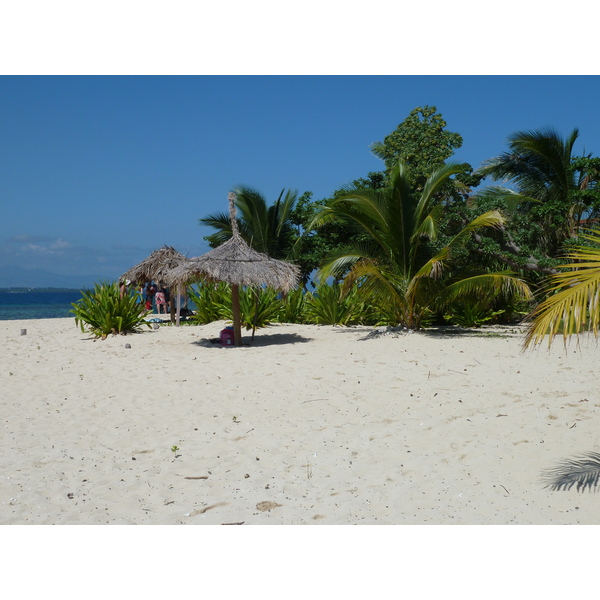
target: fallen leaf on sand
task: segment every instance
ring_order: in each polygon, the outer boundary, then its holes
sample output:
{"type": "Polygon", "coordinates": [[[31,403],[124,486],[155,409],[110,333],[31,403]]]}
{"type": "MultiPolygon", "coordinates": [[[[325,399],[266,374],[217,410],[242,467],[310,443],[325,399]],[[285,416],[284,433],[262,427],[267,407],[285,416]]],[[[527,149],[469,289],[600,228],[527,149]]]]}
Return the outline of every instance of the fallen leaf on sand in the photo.
{"type": "Polygon", "coordinates": [[[264,502],[259,502],[256,506],[256,508],[260,511],[269,511],[282,505],[279,504],[275,502],[269,501],[262,501],[264,502]]]}

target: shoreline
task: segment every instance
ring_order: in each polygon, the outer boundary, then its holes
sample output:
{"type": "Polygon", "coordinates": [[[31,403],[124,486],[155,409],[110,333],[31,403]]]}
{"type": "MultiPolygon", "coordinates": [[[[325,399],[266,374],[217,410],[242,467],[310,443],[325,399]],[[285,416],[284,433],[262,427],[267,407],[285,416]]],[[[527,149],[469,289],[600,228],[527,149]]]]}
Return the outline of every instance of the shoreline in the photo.
{"type": "Polygon", "coordinates": [[[551,347],[521,352],[522,326],[485,327],[469,333],[445,331],[368,336],[377,328],[283,324],[257,330],[253,345],[226,349],[208,340],[217,337],[225,322],[201,326],[161,327],[141,333],[92,341],[68,318],[0,321],[0,337],[7,351],[0,379],[4,435],[0,441],[2,524],[228,524],[598,524],[594,494],[545,489],[542,474],[563,460],[600,448],[600,403],[595,374],[597,351],[596,340],[573,342],[565,349],[558,338],[551,347]]]}

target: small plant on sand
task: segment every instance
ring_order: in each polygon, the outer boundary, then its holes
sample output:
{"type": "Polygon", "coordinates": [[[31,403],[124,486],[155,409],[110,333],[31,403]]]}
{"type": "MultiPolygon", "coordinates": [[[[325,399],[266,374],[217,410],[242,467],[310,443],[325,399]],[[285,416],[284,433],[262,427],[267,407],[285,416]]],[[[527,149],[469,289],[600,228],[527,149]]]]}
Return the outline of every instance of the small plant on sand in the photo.
{"type": "Polygon", "coordinates": [[[231,315],[231,290],[229,285],[225,283],[212,284],[204,283],[190,289],[189,297],[195,307],[195,311],[193,321],[198,324],[207,324],[214,321],[232,318],[231,315]]]}
{"type": "Polygon", "coordinates": [[[173,445],[171,449],[171,450],[175,455],[175,457],[176,459],[179,455],[176,453],[180,450],[178,446],[174,445],[173,445]]]}
{"type": "Polygon", "coordinates": [[[265,327],[272,322],[277,322],[282,305],[282,301],[277,296],[277,292],[268,288],[258,288],[248,287],[240,289],[240,304],[242,325],[247,330],[265,327]]]}
{"type": "Polygon", "coordinates": [[[495,311],[489,306],[489,302],[480,301],[476,299],[465,299],[461,301],[457,301],[450,305],[448,312],[443,317],[451,323],[462,327],[477,328],[493,320],[504,313],[504,310],[495,311]]]}
{"type": "Polygon", "coordinates": [[[283,297],[281,304],[281,310],[279,314],[279,322],[284,323],[301,323],[305,322],[305,296],[303,288],[300,287],[283,297]]]}
{"type": "Polygon", "coordinates": [[[75,316],[76,325],[80,326],[82,332],[89,332],[97,338],[105,339],[109,334],[124,334],[137,331],[140,326],[152,326],[143,319],[148,313],[143,304],[138,301],[138,296],[126,294],[121,297],[119,287],[116,282],[102,282],[96,284],[93,290],[82,290],[82,298],[76,302],[72,304],[73,308],[70,312],[75,316]]]}

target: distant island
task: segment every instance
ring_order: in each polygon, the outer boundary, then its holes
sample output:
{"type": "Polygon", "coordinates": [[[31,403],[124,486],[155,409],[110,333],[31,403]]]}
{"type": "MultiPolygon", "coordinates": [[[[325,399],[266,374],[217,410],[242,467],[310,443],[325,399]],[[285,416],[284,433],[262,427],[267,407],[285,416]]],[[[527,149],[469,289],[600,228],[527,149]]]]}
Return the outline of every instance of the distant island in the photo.
{"type": "Polygon", "coordinates": [[[69,288],[35,287],[10,287],[6,288],[0,288],[0,293],[30,293],[28,292],[37,293],[62,293],[79,292],[80,289],[73,288],[69,288]]]}

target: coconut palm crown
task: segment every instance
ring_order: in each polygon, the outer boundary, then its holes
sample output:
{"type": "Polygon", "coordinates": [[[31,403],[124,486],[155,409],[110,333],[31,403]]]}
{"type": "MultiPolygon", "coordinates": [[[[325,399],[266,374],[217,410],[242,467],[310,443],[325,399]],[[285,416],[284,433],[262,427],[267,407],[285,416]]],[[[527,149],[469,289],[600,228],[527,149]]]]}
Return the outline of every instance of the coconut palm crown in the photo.
{"type": "Polygon", "coordinates": [[[512,134],[508,139],[509,150],[484,162],[478,173],[491,178],[495,181],[509,182],[515,189],[499,186],[490,186],[477,195],[481,198],[490,198],[495,197],[505,200],[514,211],[519,207],[529,213],[534,206],[539,233],[533,242],[548,255],[554,256],[565,239],[574,236],[584,207],[577,201],[575,192],[585,185],[584,177],[578,177],[573,165],[573,148],[579,134],[576,128],[564,139],[552,129],[544,129],[529,131],[519,131],[512,134]]]}
{"type": "MultiPolygon", "coordinates": [[[[292,211],[297,199],[296,191],[282,190],[276,202],[272,205],[268,206],[265,198],[257,190],[244,186],[239,186],[235,191],[235,205],[238,215],[237,219],[240,237],[253,249],[276,259],[283,259],[287,257],[291,244],[291,239],[294,231],[291,222],[292,211]]],[[[206,237],[211,246],[215,248],[230,239],[233,235],[231,217],[229,213],[215,213],[199,220],[200,224],[214,228],[216,232],[206,237]]]]}

